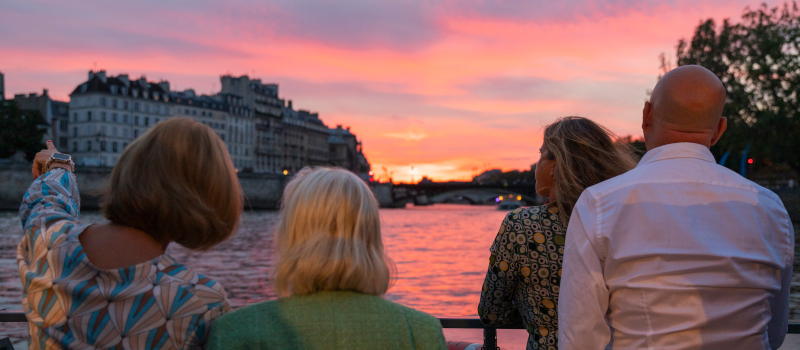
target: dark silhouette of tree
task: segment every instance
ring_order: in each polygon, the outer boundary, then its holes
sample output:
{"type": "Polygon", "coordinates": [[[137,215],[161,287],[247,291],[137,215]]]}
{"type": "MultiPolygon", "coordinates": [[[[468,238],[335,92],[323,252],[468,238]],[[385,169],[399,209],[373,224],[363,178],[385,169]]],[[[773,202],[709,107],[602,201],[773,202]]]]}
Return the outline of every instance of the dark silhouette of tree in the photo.
{"type": "MultiPolygon", "coordinates": [[[[712,18],[700,23],[690,41],[680,39],[677,45],[677,65],[701,65],[715,73],[725,85],[728,95],[723,115],[728,118],[728,130],[712,151],[718,159],[726,152],[731,152],[731,158],[726,165],[738,168],[738,160],[744,149],[750,144],[748,158],[754,158],[755,168],[775,163],[783,163],[800,173],[800,103],[798,94],[800,89],[800,12],[795,1],[771,8],[764,4],[754,10],[746,7],[740,23],[733,23],[726,18],[719,27],[712,18]]],[[[661,56],[662,72],[668,70],[670,63],[661,56]]]]}
{"type": "Polygon", "coordinates": [[[16,101],[12,100],[0,100],[0,158],[7,158],[12,156],[18,151],[24,151],[27,161],[32,161],[36,153],[45,148],[42,138],[46,131],[41,126],[46,125],[45,121],[40,112],[20,109],[16,101]]]}

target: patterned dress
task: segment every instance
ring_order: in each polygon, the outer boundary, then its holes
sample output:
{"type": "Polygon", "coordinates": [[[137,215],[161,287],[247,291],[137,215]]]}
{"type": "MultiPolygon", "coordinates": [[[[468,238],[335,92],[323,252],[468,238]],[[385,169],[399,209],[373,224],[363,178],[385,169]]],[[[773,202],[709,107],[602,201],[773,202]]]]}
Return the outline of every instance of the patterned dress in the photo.
{"type": "Polygon", "coordinates": [[[110,270],[98,270],[88,260],[77,236],[88,226],[78,223],[79,195],[74,175],[63,169],[54,169],[36,179],[25,195],[20,210],[25,235],[17,250],[17,259],[23,286],[23,308],[28,320],[30,349],[200,349],[207,338],[212,320],[230,310],[223,287],[214,281],[177,262],[167,254],[130,267],[110,270]]]}
{"type": "Polygon", "coordinates": [[[540,349],[554,350],[558,348],[557,337],[557,306],[566,230],[555,206],[551,207],[545,205],[534,207],[514,210],[506,216],[491,248],[490,262],[483,286],[478,311],[483,324],[499,326],[511,323],[521,316],[529,335],[527,350],[540,349]]]}

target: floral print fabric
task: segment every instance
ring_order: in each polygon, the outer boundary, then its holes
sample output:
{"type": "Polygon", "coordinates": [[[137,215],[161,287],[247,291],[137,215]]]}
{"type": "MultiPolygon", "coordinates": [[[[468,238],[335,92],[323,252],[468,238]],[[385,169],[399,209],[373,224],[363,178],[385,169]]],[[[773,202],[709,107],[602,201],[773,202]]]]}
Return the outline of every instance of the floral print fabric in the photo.
{"type": "Polygon", "coordinates": [[[483,286],[478,311],[481,321],[488,325],[502,326],[514,322],[520,315],[529,334],[527,350],[540,349],[554,350],[558,348],[557,339],[557,307],[566,229],[562,223],[557,207],[544,205],[535,207],[516,209],[507,215],[490,250],[491,254],[489,266],[483,286]]]}
{"type": "Polygon", "coordinates": [[[19,212],[25,232],[17,251],[17,259],[23,286],[23,309],[29,322],[29,349],[200,349],[207,338],[212,320],[229,310],[229,305],[223,288],[218,283],[178,263],[166,254],[154,259],[126,268],[107,270],[96,269],[87,259],[77,236],[88,226],[78,223],[79,207],[79,195],[74,174],[63,169],[54,169],[36,179],[25,195],[19,212]]]}

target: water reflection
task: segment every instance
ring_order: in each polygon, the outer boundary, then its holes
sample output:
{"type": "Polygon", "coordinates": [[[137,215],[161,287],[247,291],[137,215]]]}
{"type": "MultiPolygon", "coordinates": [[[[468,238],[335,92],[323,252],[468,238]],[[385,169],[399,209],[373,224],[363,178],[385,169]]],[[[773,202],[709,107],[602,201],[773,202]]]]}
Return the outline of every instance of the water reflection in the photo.
{"type": "MultiPolygon", "coordinates": [[[[413,207],[406,209],[381,210],[382,232],[388,255],[396,265],[396,277],[386,296],[390,300],[439,316],[474,316],[488,259],[488,249],[505,214],[491,207],[460,205],[436,205],[424,207],[413,207]]],[[[270,285],[270,274],[272,263],[273,228],[277,221],[277,213],[268,211],[244,212],[238,234],[208,252],[193,252],[176,245],[171,246],[167,252],[178,260],[217,280],[225,286],[233,308],[275,298],[275,294],[270,285]]],[[[16,251],[22,232],[16,212],[1,212],[0,218],[0,307],[12,310],[21,310],[21,286],[16,263],[16,251]]],[[[4,324],[0,335],[23,337],[25,324],[4,324]]],[[[83,212],[81,222],[98,223],[105,221],[99,212],[83,212]]]]}

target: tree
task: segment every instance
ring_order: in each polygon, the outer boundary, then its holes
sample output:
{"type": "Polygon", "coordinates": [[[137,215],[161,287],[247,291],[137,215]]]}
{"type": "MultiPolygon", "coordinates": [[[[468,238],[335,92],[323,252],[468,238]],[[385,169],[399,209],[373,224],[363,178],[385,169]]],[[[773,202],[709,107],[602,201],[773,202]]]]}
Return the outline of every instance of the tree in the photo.
{"type": "Polygon", "coordinates": [[[40,127],[46,123],[40,112],[20,109],[16,101],[12,100],[0,100],[0,158],[7,158],[12,156],[18,151],[24,151],[27,161],[32,161],[36,153],[45,148],[42,138],[46,130],[40,127]]]}
{"type": "MultiPolygon", "coordinates": [[[[679,40],[677,46],[677,66],[693,64],[704,66],[716,74],[725,85],[728,95],[723,115],[728,118],[728,131],[711,150],[718,158],[727,152],[736,157],[750,144],[749,152],[758,167],[776,163],[783,163],[800,173],[800,103],[798,94],[800,86],[800,11],[795,1],[771,8],[764,4],[754,10],[745,7],[741,22],[735,24],[726,18],[718,28],[713,19],[709,19],[699,24],[691,41],[679,40]]],[[[662,58],[662,71],[668,69],[669,63],[662,58]]]]}

